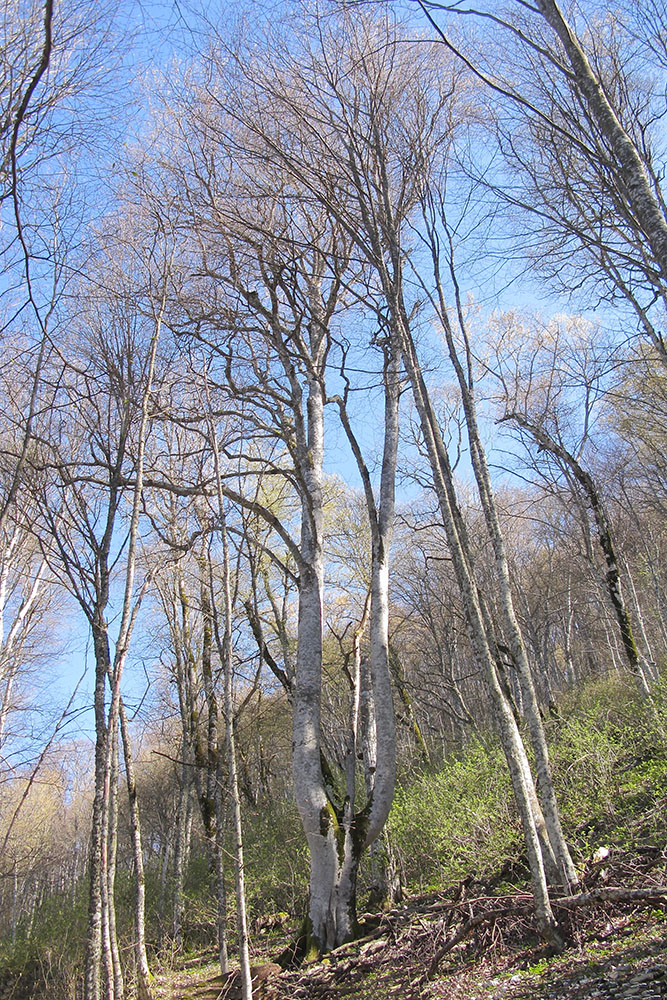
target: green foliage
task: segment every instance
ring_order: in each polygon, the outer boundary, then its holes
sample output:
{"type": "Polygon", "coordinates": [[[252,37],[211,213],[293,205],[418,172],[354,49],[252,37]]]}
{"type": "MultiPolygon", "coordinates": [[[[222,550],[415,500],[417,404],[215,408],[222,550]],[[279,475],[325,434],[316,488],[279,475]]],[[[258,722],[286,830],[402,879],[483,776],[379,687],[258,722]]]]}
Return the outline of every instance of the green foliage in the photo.
{"type": "MultiPolygon", "coordinates": [[[[550,724],[550,745],[554,775],[568,839],[583,861],[602,843],[617,848],[662,842],[667,798],[667,681],[657,684],[652,705],[641,701],[625,678],[613,677],[587,685],[561,702],[558,719],[550,724]]],[[[523,843],[503,754],[493,741],[476,740],[434,772],[415,775],[398,787],[389,825],[392,846],[408,891],[445,890],[471,876],[511,892],[514,871],[522,874],[523,843]]],[[[16,942],[0,941],[0,996],[4,984],[20,984],[14,996],[71,1000],[81,970],[87,911],[87,880],[83,878],[74,892],[47,896],[38,909],[31,927],[19,926],[16,942]]],[[[295,918],[306,911],[308,856],[297,810],[290,801],[280,800],[245,809],[244,828],[249,919],[285,911],[295,918]]],[[[204,844],[196,837],[185,880],[184,935],[186,950],[215,949],[216,907],[204,844]]],[[[159,858],[153,858],[147,867],[148,935],[155,948],[169,922],[172,886],[162,893],[159,858]]],[[[120,867],[117,876],[117,916],[123,954],[129,954],[132,923],[132,875],[129,868],[120,867]]],[[[232,842],[227,845],[230,931],[233,927],[232,842]]],[[[367,870],[360,873],[359,898],[363,898],[367,870]]],[[[543,972],[539,963],[529,973],[537,976],[543,972]]]]}
{"type": "Polygon", "coordinates": [[[247,905],[251,918],[267,913],[285,911],[294,915],[305,912],[306,908],[309,862],[306,843],[297,809],[293,802],[280,802],[244,816],[247,905]]]}
{"type": "Polygon", "coordinates": [[[552,764],[566,832],[585,856],[601,842],[603,833],[617,844],[630,846],[638,837],[660,832],[664,821],[661,817],[667,797],[667,747],[665,739],[667,685],[664,678],[656,685],[652,703],[642,702],[628,680],[617,676],[589,684],[571,696],[561,712],[562,724],[552,743],[552,764]]]}
{"type": "Polygon", "coordinates": [[[415,889],[452,884],[473,873],[480,878],[489,877],[516,853],[521,837],[514,813],[509,777],[501,751],[474,740],[458,759],[447,762],[434,774],[425,774],[410,784],[398,788],[389,823],[390,833],[408,888],[415,889]]]}
{"type": "MultiPolygon", "coordinates": [[[[566,834],[582,859],[607,840],[619,846],[630,846],[642,838],[650,838],[664,832],[664,813],[667,806],[667,682],[664,678],[655,686],[653,704],[641,701],[631,680],[617,676],[588,684],[567,696],[561,707],[558,722],[552,725],[551,744],[552,765],[566,834]]],[[[444,889],[471,875],[485,880],[521,860],[523,845],[504,758],[500,750],[477,740],[469,744],[457,759],[446,762],[437,772],[423,775],[399,787],[388,826],[408,890],[444,889]]]]}
{"type": "Polygon", "coordinates": [[[0,941],[0,995],[4,995],[3,984],[13,991],[9,995],[16,1000],[74,1000],[77,980],[81,973],[83,957],[81,943],[85,940],[87,916],[87,885],[81,881],[74,895],[70,893],[47,897],[38,908],[31,926],[20,925],[14,943],[8,940],[0,941]]]}

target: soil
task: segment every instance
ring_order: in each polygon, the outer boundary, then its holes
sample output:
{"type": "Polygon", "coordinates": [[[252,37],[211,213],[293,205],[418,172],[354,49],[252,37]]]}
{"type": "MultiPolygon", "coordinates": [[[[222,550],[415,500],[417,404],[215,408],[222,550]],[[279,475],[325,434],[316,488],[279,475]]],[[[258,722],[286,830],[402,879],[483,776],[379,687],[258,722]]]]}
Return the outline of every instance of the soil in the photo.
{"type": "MultiPolygon", "coordinates": [[[[596,929],[592,927],[559,956],[548,956],[536,941],[527,949],[507,948],[498,929],[459,944],[442,962],[432,980],[428,978],[428,970],[441,933],[429,918],[429,911],[412,903],[406,908],[404,920],[388,922],[388,932],[306,968],[274,974],[254,988],[253,996],[270,1000],[424,1000],[574,1000],[663,1000],[667,997],[667,924],[663,910],[652,908],[648,914],[643,908],[612,917],[596,929]]],[[[237,981],[224,982],[213,963],[189,971],[156,977],[155,1000],[240,1000],[237,981]]]]}
{"type": "MultiPolygon", "coordinates": [[[[496,887],[465,882],[450,893],[415,898],[384,914],[366,914],[361,923],[359,939],[336,950],[314,965],[280,972],[278,966],[262,966],[254,981],[253,997],[262,1000],[529,1000],[667,1000],[667,850],[655,847],[638,853],[618,852],[590,866],[584,877],[585,905],[556,909],[568,946],[558,955],[549,954],[535,935],[530,915],[529,897],[524,893],[500,893],[496,887]],[[452,943],[460,932],[461,938],[442,955],[443,943],[452,943]],[[480,922],[463,933],[471,919],[480,922]]],[[[224,978],[211,963],[155,977],[154,1000],[241,1000],[238,975],[224,978]]],[[[279,933],[259,940],[253,963],[270,963],[282,952],[288,939],[279,933]]]]}

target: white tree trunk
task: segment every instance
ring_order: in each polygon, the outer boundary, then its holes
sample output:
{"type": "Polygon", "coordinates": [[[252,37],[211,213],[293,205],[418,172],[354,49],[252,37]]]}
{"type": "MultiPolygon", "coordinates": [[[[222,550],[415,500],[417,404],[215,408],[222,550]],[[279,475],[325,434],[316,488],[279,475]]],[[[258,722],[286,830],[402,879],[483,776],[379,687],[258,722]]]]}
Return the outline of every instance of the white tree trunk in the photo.
{"type": "Polygon", "coordinates": [[[531,876],[537,924],[541,934],[559,949],[562,944],[550,902],[534,812],[537,796],[520,734],[509,704],[501,688],[487,633],[483,610],[480,604],[460,513],[457,505],[448,457],[422,376],[408,324],[397,302],[394,314],[400,323],[405,361],[432,469],[435,489],[462,598],[471,642],[476,658],[485,671],[494,709],[494,716],[510,772],[515,798],[521,819],[531,876]]]}
{"type": "Polygon", "coordinates": [[[223,616],[224,630],[221,638],[218,617],[215,611],[215,595],[211,579],[211,601],[218,654],[224,671],[224,708],[228,774],[228,790],[232,808],[232,823],[234,839],[234,858],[236,893],[237,933],[240,964],[242,1000],[252,1000],[252,978],[250,962],[245,886],[243,835],[234,731],[234,718],[232,638],[232,598],[230,578],[230,557],[221,474],[219,449],[215,427],[210,424],[209,429],[213,453],[217,490],[219,529],[223,552],[223,616]]]}
{"type": "MultiPolygon", "coordinates": [[[[536,6],[560,40],[572,71],[574,84],[581,94],[617,161],[619,183],[649,245],[659,269],[664,289],[667,284],[667,220],[648,175],[641,156],[632,139],[623,127],[570,24],[566,20],[555,0],[537,0],[536,6]]],[[[654,344],[665,361],[665,348],[661,339],[654,339],[654,344]]]]}
{"type": "Polygon", "coordinates": [[[129,805],[135,880],[134,912],[135,920],[135,957],[137,984],[137,1000],[151,1000],[149,963],[146,950],[145,917],[145,874],[144,869],[140,819],[130,733],[124,704],[121,698],[119,705],[119,717],[121,730],[129,805]]]}

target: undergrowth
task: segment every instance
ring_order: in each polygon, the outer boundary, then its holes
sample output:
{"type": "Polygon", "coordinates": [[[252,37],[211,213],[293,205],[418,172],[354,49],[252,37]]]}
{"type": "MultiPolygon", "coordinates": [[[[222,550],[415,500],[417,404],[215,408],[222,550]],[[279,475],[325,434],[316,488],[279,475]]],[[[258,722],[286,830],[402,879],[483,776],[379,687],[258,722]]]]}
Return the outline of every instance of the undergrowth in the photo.
{"type": "MultiPolygon", "coordinates": [[[[547,723],[551,757],[566,836],[581,867],[599,846],[622,850],[665,841],[664,817],[667,811],[667,681],[656,685],[653,704],[642,703],[628,683],[616,677],[591,683],[561,698],[558,715],[547,723]]],[[[472,877],[505,892],[523,882],[522,839],[504,758],[494,739],[478,737],[435,770],[421,773],[398,787],[388,827],[392,846],[407,893],[443,892],[472,877]]],[[[0,942],[0,987],[11,980],[17,987],[11,997],[47,997],[53,1000],[74,998],[74,981],[81,967],[86,918],[86,882],[82,879],[75,894],[48,899],[37,912],[29,934],[20,929],[14,942],[0,942]]],[[[248,810],[244,819],[249,919],[284,910],[296,920],[304,912],[307,890],[308,859],[296,809],[291,804],[278,803],[265,810],[248,810]]],[[[194,853],[186,881],[185,945],[192,951],[213,946],[214,913],[205,853],[194,853]]],[[[157,958],[161,932],[158,908],[159,868],[149,869],[148,935],[152,943],[152,960],[157,958]]],[[[118,920],[125,954],[131,954],[131,894],[128,886],[118,885],[118,920]]],[[[365,864],[360,877],[359,897],[362,908],[370,874],[365,864]]]]}

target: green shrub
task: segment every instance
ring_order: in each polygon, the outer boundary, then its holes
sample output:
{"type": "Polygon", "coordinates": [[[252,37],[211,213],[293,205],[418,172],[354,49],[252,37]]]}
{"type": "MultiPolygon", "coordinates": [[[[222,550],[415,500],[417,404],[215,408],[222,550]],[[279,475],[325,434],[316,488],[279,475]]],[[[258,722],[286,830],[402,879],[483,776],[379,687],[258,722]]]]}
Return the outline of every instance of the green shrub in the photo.
{"type": "Polygon", "coordinates": [[[306,842],[298,812],[293,802],[282,801],[273,804],[268,808],[247,814],[244,818],[246,885],[248,911],[252,918],[268,913],[285,911],[293,915],[300,915],[305,912],[307,899],[309,862],[306,842]]]}
{"type": "Polygon", "coordinates": [[[77,981],[81,975],[87,916],[87,886],[81,882],[74,897],[71,893],[55,894],[46,898],[37,911],[31,928],[19,927],[16,942],[0,941],[0,995],[12,996],[12,1000],[74,1000],[77,981]]]}
{"type": "Polygon", "coordinates": [[[480,878],[488,877],[502,867],[508,859],[515,857],[521,838],[514,811],[511,788],[504,757],[499,749],[486,747],[479,740],[468,745],[460,759],[448,762],[436,773],[422,776],[408,786],[398,788],[389,823],[390,833],[408,889],[422,889],[428,886],[446,887],[473,873],[480,878]]]}
{"type": "Polygon", "coordinates": [[[667,796],[667,747],[665,741],[666,704],[664,679],[655,687],[653,703],[640,700],[631,678],[616,675],[587,685],[570,694],[564,702],[561,712],[562,723],[552,744],[552,761],[554,777],[566,833],[579,847],[582,854],[587,854],[604,838],[630,846],[639,835],[638,821],[651,819],[647,812],[649,807],[667,796]]]}

